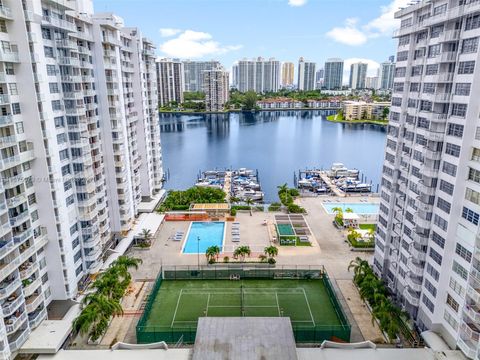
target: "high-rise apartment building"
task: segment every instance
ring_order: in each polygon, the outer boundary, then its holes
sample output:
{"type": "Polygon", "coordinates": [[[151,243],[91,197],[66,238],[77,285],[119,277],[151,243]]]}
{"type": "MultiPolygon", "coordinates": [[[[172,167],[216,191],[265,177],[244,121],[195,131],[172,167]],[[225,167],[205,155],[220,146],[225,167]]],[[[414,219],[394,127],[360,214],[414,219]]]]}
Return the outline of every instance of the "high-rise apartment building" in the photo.
{"type": "Polygon", "coordinates": [[[3,0],[0,9],[0,24],[2,28],[2,47],[0,54],[1,117],[0,190],[0,359],[8,359],[17,352],[29,335],[47,316],[47,307],[53,300],[73,299],[86,278],[101,267],[103,257],[111,247],[114,234],[128,229],[137,213],[136,207],[143,196],[150,196],[160,189],[162,174],[154,63],[154,46],[135,29],[124,27],[121,19],[110,14],[92,16],[93,6],[90,0],[62,2],[42,0],[3,0]]]}
{"type": "Polygon", "coordinates": [[[316,63],[307,61],[301,56],[298,63],[298,79],[297,81],[298,89],[304,91],[315,90],[316,63]]]}
{"type": "Polygon", "coordinates": [[[202,90],[205,94],[205,99],[206,111],[210,111],[214,112],[219,111],[224,111],[225,105],[229,98],[229,75],[222,66],[218,68],[204,71],[203,80],[204,81],[202,90]]]}
{"type": "Polygon", "coordinates": [[[212,70],[216,69],[221,66],[220,62],[212,60],[210,61],[197,61],[185,60],[183,61],[184,77],[184,91],[189,92],[194,92],[203,91],[203,81],[204,71],[212,70]]]}
{"type": "Polygon", "coordinates": [[[365,88],[368,89],[377,89],[378,85],[378,77],[376,76],[372,77],[368,77],[367,75],[365,82],[365,88]]]}
{"type": "Polygon", "coordinates": [[[323,88],[330,90],[337,90],[342,88],[343,78],[343,73],[344,63],[342,59],[334,58],[329,59],[325,62],[324,71],[325,71],[324,76],[324,81],[323,88]]]}
{"type": "Polygon", "coordinates": [[[366,88],[366,79],[368,64],[359,62],[360,63],[355,63],[351,64],[350,73],[349,85],[350,89],[362,89],[366,88]]]}
{"type": "Polygon", "coordinates": [[[378,84],[378,88],[384,90],[392,90],[393,86],[395,69],[396,64],[395,64],[393,56],[390,56],[388,61],[381,63],[378,72],[379,83],[378,84]]]}
{"type": "Polygon", "coordinates": [[[157,61],[156,64],[157,81],[159,102],[160,106],[165,106],[172,102],[183,103],[184,99],[183,93],[185,88],[184,81],[185,80],[184,73],[184,64],[178,59],[170,59],[164,58],[157,61]]]}
{"type": "Polygon", "coordinates": [[[233,85],[239,92],[254,91],[258,93],[273,92],[279,91],[280,83],[280,62],[272,58],[266,60],[260,57],[259,58],[250,60],[246,59],[239,60],[233,67],[234,81],[233,85]]]}
{"type": "Polygon", "coordinates": [[[281,70],[282,76],[282,86],[285,87],[292,86],[294,82],[294,64],[291,62],[285,62],[283,63],[282,64],[282,72],[281,70]]]}
{"type": "Polygon", "coordinates": [[[323,85],[324,77],[324,69],[322,68],[316,71],[315,81],[316,89],[321,89],[323,85]]]}
{"type": "Polygon", "coordinates": [[[480,310],[480,244],[479,240],[480,204],[480,127],[479,119],[480,65],[479,39],[480,35],[480,1],[429,1],[425,0],[396,12],[395,17],[400,20],[400,29],[394,34],[398,41],[397,59],[382,181],[380,211],[373,264],[375,272],[384,278],[389,288],[421,330],[430,329],[440,333],[452,347],[458,346],[470,359],[479,359],[480,310]]]}

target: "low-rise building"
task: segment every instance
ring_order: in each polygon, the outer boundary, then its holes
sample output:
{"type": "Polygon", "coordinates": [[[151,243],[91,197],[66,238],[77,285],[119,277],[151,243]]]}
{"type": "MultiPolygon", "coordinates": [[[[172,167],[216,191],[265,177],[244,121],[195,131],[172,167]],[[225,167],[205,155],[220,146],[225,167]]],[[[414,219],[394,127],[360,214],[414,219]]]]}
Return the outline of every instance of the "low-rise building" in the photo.
{"type": "Polygon", "coordinates": [[[268,99],[262,100],[257,102],[257,106],[261,109],[299,109],[305,107],[304,103],[301,101],[285,98],[271,98],[273,99],[268,99]]]}
{"type": "Polygon", "coordinates": [[[343,118],[347,120],[370,120],[381,119],[385,116],[383,116],[384,109],[390,107],[390,102],[376,102],[354,101],[344,101],[341,106],[343,113],[343,118]]]}

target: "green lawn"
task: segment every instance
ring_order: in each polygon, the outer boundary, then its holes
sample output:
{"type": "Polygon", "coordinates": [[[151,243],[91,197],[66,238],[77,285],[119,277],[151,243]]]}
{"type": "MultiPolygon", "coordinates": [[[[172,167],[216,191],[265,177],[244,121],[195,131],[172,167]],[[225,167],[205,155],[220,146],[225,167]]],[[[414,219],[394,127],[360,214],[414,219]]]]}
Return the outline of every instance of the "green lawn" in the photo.
{"type": "Polygon", "coordinates": [[[371,230],[375,231],[376,229],[376,225],[374,224],[359,224],[359,228],[363,230],[371,230]]]}
{"type": "Polygon", "coordinates": [[[242,280],[238,281],[226,280],[163,280],[147,319],[145,326],[163,328],[179,328],[189,326],[195,326],[199,316],[289,316],[293,325],[299,327],[311,327],[315,325],[322,325],[326,326],[341,325],[341,321],[336,312],[322,280],[242,280]]]}
{"type": "Polygon", "coordinates": [[[326,117],[327,120],[332,122],[349,123],[362,123],[380,125],[388,125],[388,120],[367,120],[369,119],[361,120],[348,120],[344,119],[342,115],[333,114],[326,117]]]}

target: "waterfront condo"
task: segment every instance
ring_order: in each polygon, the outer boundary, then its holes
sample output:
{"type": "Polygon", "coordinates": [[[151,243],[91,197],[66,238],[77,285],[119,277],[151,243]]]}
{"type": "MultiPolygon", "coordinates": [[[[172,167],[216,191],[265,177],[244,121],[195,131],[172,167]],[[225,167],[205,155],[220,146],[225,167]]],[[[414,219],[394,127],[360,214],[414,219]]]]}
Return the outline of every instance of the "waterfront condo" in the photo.
{"type": "Polygon", "coordinates": [[[477,359],[479,355],[480,315],[480,246],[478,238],[480,215],[480,127],[479,121],[480,67],[479,47],[480,29],[480,0],[435,0],[419,2],[399,11],[395,15],[400,21],[400,29],[395,32],[398,48],[382,182],[380,212],[374,260],[374,270],[384,278],[397,300],[410,315],[421,330],[430,329],[440,333],[452,347],[458,346],[468,358],[477,359]]]}
{"type": "Polygon", "coordinates": [[[93,15],[93,6],[90,0],[63,1],[3,0],[0,7],[0,22],[2,46],[0,53],[0,105],[2,112],[0,119],[0,169],[1,173],[0,194],[0,359],[8,359],[20,348],[33,330],[46,318],[46,307],[54,300],[74,299],[90,274],[98,271],[122,234],[131,229],[142,199],[153,197],[162,187],[162,163],[157,108],[157,92],[153,42],[143,37],[138,29],[125,27],[121,18],[111,14],[93,15]]]}

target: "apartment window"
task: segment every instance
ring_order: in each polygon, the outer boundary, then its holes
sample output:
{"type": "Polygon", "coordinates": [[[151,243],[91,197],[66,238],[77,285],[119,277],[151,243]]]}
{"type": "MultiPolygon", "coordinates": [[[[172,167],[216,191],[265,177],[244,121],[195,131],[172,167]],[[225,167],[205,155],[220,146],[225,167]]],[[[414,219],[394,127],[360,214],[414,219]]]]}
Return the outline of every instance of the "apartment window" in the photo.
{"type": "Polygon", "coordinates": [[[465,21],[465,31],[476,29],[480,27],[480,14],[475,14],[477,15],[468,16],[465,21]]]}
{"type": "Polygon", "coordinates": [[[0,32],[7,33],[7,31],[8,33],[6,24],[5,20],[0,20],[0,32]]]}
{"type": "Polygon", "coordinates": [[[462,212],[462,217],[468,221],[475,225],[478,225],[479,221],[479,214],[471,210],[466,207],[463,207],[462,212]]]}
{"type": "Polygon", "coordinates": [[[445,200],[439,197],[438,199],[437,197],[437,207],[441,210],[449,214],[451,209],[451,204],[445,200]]]}
{"type": "Polygon", "coordinates": [[[427,39],[428,35],[428,32],[427,31],[423,31],[419,33],[416,36],[416,42],[418,43],[426,39],[427,39]]]}
{"type": "Polygon", "coordinates": [[[420,105],[420,110],[423,111],[431,111],[432,109],[432,102],[424,100],[421,100],[420,105]]]}
{"type": "Polygon", "coordinates": [[[13,63],[6,63],[4,64],[5,72],[8,75],[15,75],[15,69],[13,63]]]}
{"type": "Polygon", "coordinates": [[[455,318],[455,317],[450,314],[446,309],[444,312],[444,318],[447,323],[456,331],[458,330],[458,323],[455,318]]]}
{"type": "Polygon", "coordinates": [[[445,244],[445,240],[444,238],[434,231],[432,231],[432,241],[436,244],[443,249],[445,244]]]}
{"type": "Polygon", "coordinates": [[[472,252],[471,252],[461,245],[462,244],[457,243],[456,246],[455,253],[461,257],[465,260],[470,263],[472,258],[472,252]]]}
{"type": "Polygon", "coordinates": [[[462,297],[464,297],[465,293],[465,288],[457,281],[452,277],[450,277],[449,283],[449,287],[456,293],[462,297]]]}
{"type": "Polygon", "coordinates": [[[410,39],[410,35],[404,35],[399,38],[399,46],[405,45],[409,44],[410,39]]]}
{"type": "Polygon", "coordinates": [[[425,48],[422,48],[415,50],[414,55],[414,60],[416,60],[424,57],[425,55],[425,48]]]}
{"type": "Polygon", "coordinates": [[[397,62],[400,61],[406,61],[408,59],[408,55],[409,51],[402,51],[397,53],[397,62]]]}
{"type": "Polygon", "coordinates": [[[395,77],[405,77],[406,73],[406,68],[404,67],[399,67],[395,69],[395,77]]]}
{"type": "Polygon", "coordinates": [[[441,48],[440,44],[435,44],[437,45],[433,45],[429,46],[428,51],[428,58],[430,58],[437,57],[441,52],[441,48]]]}
{"type": "Polygon", "coordinates": [[[453,176],[457,175],[456,174],[457,166],[448,162],[444,161],[443,164],[442,171],[447,174],[453,176]]]}
{"type": "Polygon", "coordinates": [[[467,279],[468,273],[466,269],[455,261],[453,261],[452,270],[462,278],[465,280],[467,279]]]}
{"type": "Polygon", "coordinates": [[[446,304],[448,305],[456,312],[458,311],[459,305],[453,298],[449,293],[447,296],[446,304]]]}
{"type": "Polygon", "coordinates": [[[457,83],[455,86],[455,95],[466,96],[470,95],[470,91],[471,85],[470,83],[457,83]]]}
{"type": "Polygon", "coordinates": [[[475,66],[475,61],[463,61],[465,62],[460,62],[458,68],[458,74],[473,74],[475,66]]]}
{"type": "Polygon", "coordinates": [[[54,119],[55,127],[58,128],[63,128],[65,126],[64,123],[64,117],[55,117],[54,119]]]}
{"type": "Polygon", "coordinates": [[[477,148],[473,148],[472,151],[472,155],[471,160],[476,161],[480,161],[480,149],[477,148]]]}
{"type": "Polygon", "coordinates": [[[24,127],[23,122],[19,122],[15,123],[15,126],[17,134],[23,134],[24,132],[24,127]]]}
{"type": "Polygon", "coordinates": [[[49,83],[50,94],[51,93],[58,93],[60,92],[59,89],[58,83],[49,83]]]}
{"type": "Polygon", "coordinates": [[[404,83],[400,82],[400,83],[395,82],[397,83],[394,83],[394,92],[403,92],[404,90],[404,83]]]}
{"type": "Polygon", "coordinates": [[[442,5],[435,7],[434,6],[433,16],[445,13],[447,9],[447,4],[442,4],[442,5]]]}
{"type": "Polygon", "coordinates": [[[413,21],[413,18],[409,18],[401,20],[400,27],[403,28],[411,26],[413,21]]]}
{"type": "Polygon", "coordinates": [[[466,188],[465,199],[466,199],[473,203],[477,205],[480,205],[480,193],[476,191],[469,188],[466,188]]]}
{"type": "Polygon", "coordinates": [[[428,297],[424,294],[422,294],[422,301],[428,309],[429,311],[433,313],[434,311],[434,305],[432,301],[428,299],[428,297]]]}
{"type": "Polygon", "coordinates": [[[70,227],[70,235],[72,235],[76,232],[78,231],[78,224],[76,223],[70,227]]]}
{"type": "Polygon", "coordinates": [[[417,76],[421,75],[423,70],[423,66],[422,65],[412,66],[412,71],[411,75],[413,76],[417,76]]]}
{"type": "Polygon", "coordinates": [[[410,86],[410,91],[413,92],[419,92],[420,90],[420,83],[411,83],[410,86]]]}
{"type": "Polygon", "coordinates": [[[459,157],[461,148],[460,146],[455,144],[449,143],[446,144],[445,153],[447,154],[455,157],[459,157]]]}
{"type": "Polygon", "coordinates": [[[434,83],[424,83],[423,88],[423,93],[425,93],[434,94],[436,89],[436,84],[434,83]]]}
{"type": "Polygon", "coordinates": [[[50,29],[46,28],[43,28],[42,26],[42,38],[45,39],[50,40],[52,39],[51,34],[51,33],[50,29]]]}
{"type": "Polygon", "coordinates": [[[61,161],[68,159],[69,159],[69,154],[68,149],[64,149],[64,150],[59,151],[59,156],[61,161]]]}
{"type": "Polygon", "coordinates": [[[47,71],[47,75],[51,76],[55,76],[57,73],[55,65],[46,65],[47,71]]]}
{"type": "Polygon", "coordinates": [[[17,114],[21,114],[21,110],[20,105],[19,103],[13,103],[11,104],[12,110],[12,114],[17,115],[17,114]]]}
{"type": "Polygon", "coordinates": [[[45,57],[50,58],[54,58],[54,53],[53,48],[48,46],[44,46],[44,51],[45,57]]]}
{"type": "Polygon", "coordinates": [[[67,142],[67,138],[65,133],[60,133],[62,134],[57,134],[57,144],[62,144],[67,142]]]}
{"type": "Polygon", "coordinates": [[[68,164],[66,165],[65,165],[61,168],[62,176],[64,176],[71,173],[70,165],[68,164]]]}
{"type": "Polygon", "coordinates": [[[475,38],[464,39],[462,43],[462,53],[473,53],[477,52],[478,46],[478,37],[473,37],[475,38]]]}
{"type": "MultiPolygon", "coordinates": [[[[431,29],[431,38],[438,38],[443,31],[444,30],[444,26],[442,25],[436,25],[438,26],[433,26],[431,29]]],[[[440,48],[440,45],[434,45],[437,46],[440,48]]]]}
{"type": "Polygon", "coordinates": [[[444,231],[446,231],[448,227],[448,222],[444,219],[438,215],[436,213],[434,216],[434,224],[438,226],[438,227],[444,231]]]}
{"type": "Polygon", "coordinates": [[[477,183],[480,183],[480,171],[477,170],[472,168],[469,168],[469,172],[468,179],[473,181],[477,183]]]}
{"type": "Polygon", "coordinates": [[[72,182],[73,181],[69,180],[65,182],[64,183],[64,190],[65,192],[71,189],[73,185],[72,186],[72,182]]]}
{"type": "Polygon", "coordinates": [[[467,104],[455,103],[453,103],[452,106],[452,116],[456,116],[464,118],[466,116],[467,108],[467,104]]]}
{"type": "Polygon", "coordinates": [[[417,122],[417,127],[427,129],[429,128],[430,123],[427,119],[422,117],[418,117],[417,122]]]}
{"type": "Polygon", "coordinates": [[[438,74],[438,70],[439,66],[438,64],[429,64],[431,65],[426,65],[426,75],[434,75],[438,74]]]}
{"type": "Polygon", "coordinates": [[[393,97],[392,100],[392,106],[401,106],[402,102],[402,98],[397,97],[393,97]]]}
{"type": "Polygon", "coordinates": [[[432,276],[432,278],[436,280],[437,282],[439,279],[439,272],[429,263],[427,263],[427,265],[426,270],[428,274],[432,276]]]}
{"type": "Polygon", "coordinates": [[[457,137],[462,138],[463,136],[464,125],[456,124],[452,123],[448,123],[447,131],[447,135],[453,136],[457,137]]]}
{"type": "Polygon", "coordinates": [[[18,91],[17,84],[15,83],[10,83],[8,84],[9,88],[9,93],[12,95],[18,95],[18,91]]]}
{"type": "Polygon", "coordinates": [[[432,248],[430,248],[429,255],[438,265],[441,265],[442,261],[442,256],[436,251],[432,248]]]}
{"type": "Polygon", "coordinates": [[[62,108],[61,101],[59,100],[54,100],[52,101],[51,102],[52,110],[54,111],[58,111],[62,110],[62,108]]]}
{"type": "Polygon", "coordinates": [[[425,279],[424,284],[425,287],[433,297],[436,297],[437,291],[436,287],[427,279],[425,279]]]}
{"type": "Polygon", "coordinates": [[[452,195],[454,190],[454,185],[444,180],[440,180],[439,189],[447,194],[452,195]]]}

